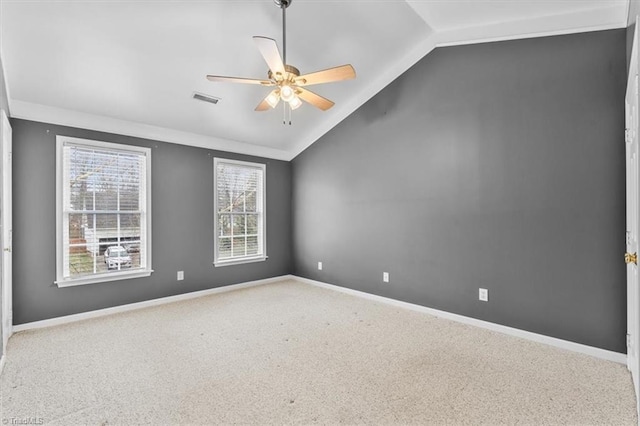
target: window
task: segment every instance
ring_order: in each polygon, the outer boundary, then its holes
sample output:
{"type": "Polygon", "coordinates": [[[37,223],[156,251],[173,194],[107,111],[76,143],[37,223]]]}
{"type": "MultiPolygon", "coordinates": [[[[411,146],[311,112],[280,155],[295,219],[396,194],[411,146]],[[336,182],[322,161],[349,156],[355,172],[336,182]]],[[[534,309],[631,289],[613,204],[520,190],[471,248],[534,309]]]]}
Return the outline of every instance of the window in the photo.
{"type": "Polygon", "coordinates": [[[214,265],[219,266],[256,261],[262,261],[266,259],[265,246],[265,165],[224,159],[214,158],[214,210],[216,215],[215,224],[215,256],[214,265]]]}
{"type": "Polygon", "coordinates": [[[150,212],[150,149],[146,148],[57,136],[57,283],[59,287],[147,276],[151,275],[150,212]]]}

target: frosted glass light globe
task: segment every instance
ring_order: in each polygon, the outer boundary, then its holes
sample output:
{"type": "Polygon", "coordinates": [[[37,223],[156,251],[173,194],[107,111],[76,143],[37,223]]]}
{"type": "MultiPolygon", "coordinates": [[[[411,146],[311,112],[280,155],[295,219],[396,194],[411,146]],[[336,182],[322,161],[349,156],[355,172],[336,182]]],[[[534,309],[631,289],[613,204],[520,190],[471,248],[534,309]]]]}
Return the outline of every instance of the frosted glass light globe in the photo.
{"type": "Polygon", "coordinates": [[[280,94],[283,101],[289,102],[295,97],[295,93],[293,89],[288,85],[283,85],[280,91],[280,94]]]}
{"type": "Polygon", "coordinates": [[[302,101],[296,96],[294,96],[289,103],[290,106],[293,111],[302,105],[302,101]]]}
{"type": "Polygon", "coordinates": [[[270,108],[275,108],[279,102],[280,99],[276,92],[273,92],[269,94],[266,99],[267,103],[272,107],[270,108]]]}

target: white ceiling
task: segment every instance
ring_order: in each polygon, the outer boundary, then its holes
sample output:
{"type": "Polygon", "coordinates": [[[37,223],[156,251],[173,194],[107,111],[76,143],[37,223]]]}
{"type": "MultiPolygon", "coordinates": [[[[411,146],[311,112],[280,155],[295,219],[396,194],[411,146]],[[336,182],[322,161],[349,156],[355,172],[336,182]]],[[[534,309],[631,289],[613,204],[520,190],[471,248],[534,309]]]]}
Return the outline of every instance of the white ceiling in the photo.
{"type": "Polygon", "coordinates": [[[7,80],[11,116],[286,160],[293,158],[437,46],[626,27],[629,0],[348,0],[344,1],[294,0],[287,12],[287,61],[305,73],[349,63],[356,67],[357,79],[311,87],[313,91],[337,102],[331,110],[323,112],[307,104],[293,112],[293,125],[282,125],[282,108],[259,113],[253,110],[270,90],[260,86],[208,82],[205,74],[266,78],[267,67],[253,42],[254,34],[275,38],[282,49],[281,13],[272,0],[184,1],[150,0],[113,1],[79,0],[0,0],[0,50],[7,80]],[[190,99],[195,91],[222,98],[217,106],[190,99]]]}

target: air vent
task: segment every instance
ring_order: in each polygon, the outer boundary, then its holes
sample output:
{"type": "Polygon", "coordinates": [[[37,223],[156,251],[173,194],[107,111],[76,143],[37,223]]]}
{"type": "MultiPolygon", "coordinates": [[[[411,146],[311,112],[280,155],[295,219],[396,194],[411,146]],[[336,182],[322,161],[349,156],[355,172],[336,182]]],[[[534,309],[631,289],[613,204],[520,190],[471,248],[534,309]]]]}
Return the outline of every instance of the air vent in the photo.
{"type": "Polygon", "coordinates": [[[194,92],[193,97],[194,99],[214,104],[217,104],[220,100],[221,99],[210,95],[202,94],[203,93],[194,92]]]}

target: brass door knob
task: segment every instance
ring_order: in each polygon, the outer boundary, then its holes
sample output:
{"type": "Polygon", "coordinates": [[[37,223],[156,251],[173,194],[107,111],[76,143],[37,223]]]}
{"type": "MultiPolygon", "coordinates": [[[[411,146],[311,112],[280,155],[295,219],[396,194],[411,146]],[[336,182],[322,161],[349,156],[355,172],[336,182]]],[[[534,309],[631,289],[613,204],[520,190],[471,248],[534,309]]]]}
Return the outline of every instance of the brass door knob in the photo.
{"type": "Polygon", "coordinates": [[[629,252],[625,253],[625,263],[627,264],[632,263],[637,265],[637,253],[627,253],[629,252]]]}

